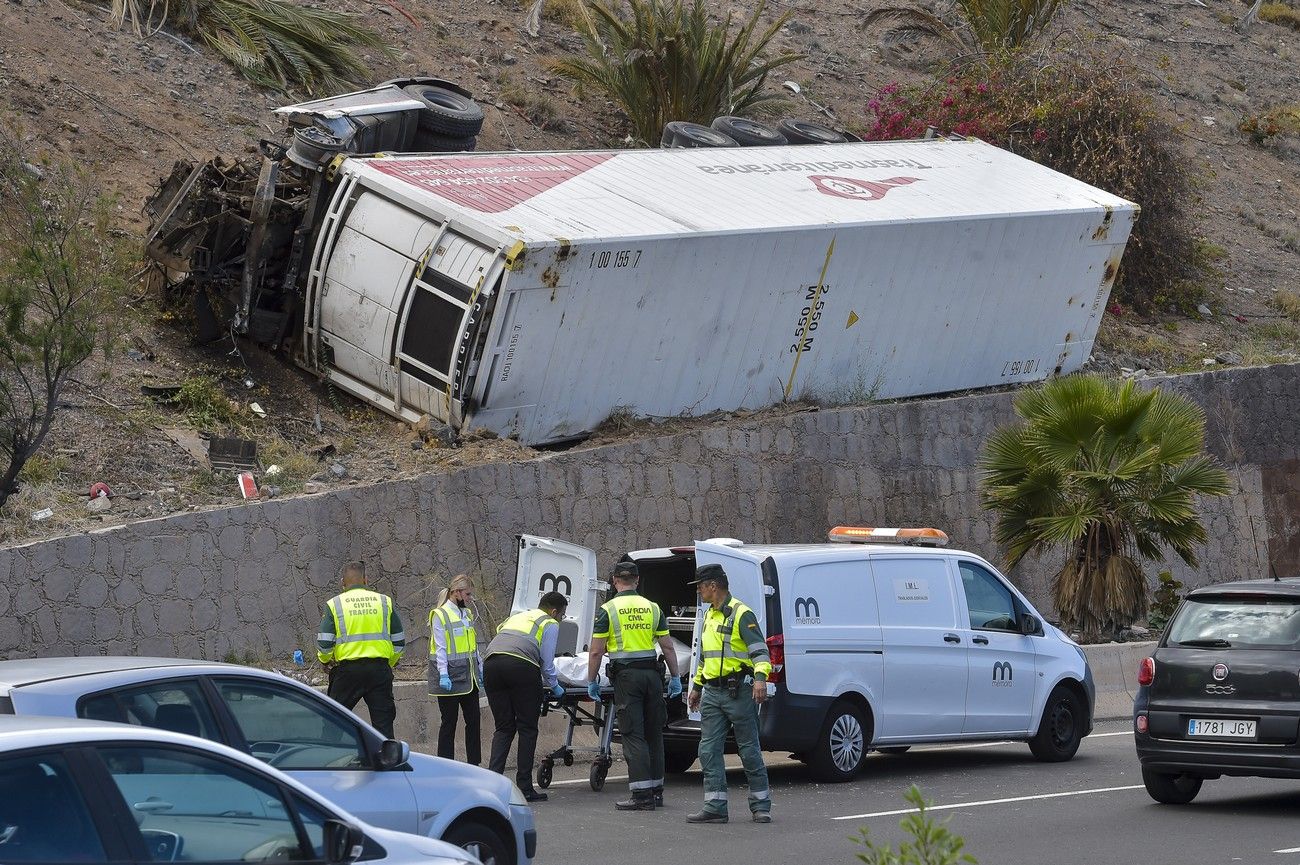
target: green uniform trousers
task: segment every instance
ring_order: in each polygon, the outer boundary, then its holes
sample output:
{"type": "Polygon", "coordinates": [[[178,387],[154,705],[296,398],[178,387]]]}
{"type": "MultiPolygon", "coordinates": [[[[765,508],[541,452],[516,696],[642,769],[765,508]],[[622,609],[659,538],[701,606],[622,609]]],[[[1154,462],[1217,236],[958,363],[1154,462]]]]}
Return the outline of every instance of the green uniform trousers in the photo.
{"type": "Polygon", "coordinates": [[[728,791],[724,761],[727,730],[733,730],[749,788],[748,804],[752,813],[769,812],[771,807],[768,778],[760,747],[758,729],[758,708],[754,701],[750,685],[742,685],[734,698],[726,688],[705,684],[701,698],[701,736],[699,748],[699,759],[704,772],[705,810],[713,813],[728,814],[728,791]]]}
{"type": "Polygon", "coordinates": [[[664,764],[663,729],[666,722],[666,710],[662,677],[657,669],[624,668],[618,672],[614,681],[614,701],[617,714],[618,729],[621,735],[624,757],[628,765],[629,787],[635,797],[645,798],[664,784],[664,764]]]}

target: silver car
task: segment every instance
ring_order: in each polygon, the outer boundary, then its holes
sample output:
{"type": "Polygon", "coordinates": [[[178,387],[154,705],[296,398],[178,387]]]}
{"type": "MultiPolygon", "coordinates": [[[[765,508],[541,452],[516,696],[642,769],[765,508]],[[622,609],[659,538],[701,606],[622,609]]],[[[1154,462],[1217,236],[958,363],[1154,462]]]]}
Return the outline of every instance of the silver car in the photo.
{"type": "Polygon", "coordinates": [[[465,851],[443,842],[368,826],[285,775],[223,745],[165,731],[108,723],[35,716],[26,718],[0,717],[0,859],[3,863],[305,862],[338,865],[360,861],[394,865],[470,865],[474,861],[465,851]]]}
{"type": "Polygon", "coordinates": [[[407,744],[385,739],[377,730],[312,688],[282,675],[241,666],[192,660],[119,657],[61,657],[0,662],[0,713],[33,714],[129,723],[198,736],[227,745],[265,761],[371,825],[443,840],[469,851],[486,865],[528,865],[535,855],[537,841],[532,812],[518,788],[505,777],[478,767],[409,751],[407,744]]]}

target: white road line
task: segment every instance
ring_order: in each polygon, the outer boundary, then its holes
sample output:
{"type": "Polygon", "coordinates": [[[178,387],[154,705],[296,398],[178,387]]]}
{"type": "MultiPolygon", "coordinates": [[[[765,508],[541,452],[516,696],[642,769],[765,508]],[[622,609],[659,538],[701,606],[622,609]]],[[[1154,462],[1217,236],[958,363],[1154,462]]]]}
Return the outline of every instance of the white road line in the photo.
{"type": "Polygon", "coordinates": [[[1300,847],[1291,848],[1276,850],[1272,852],[1279,854],[1283,854],[1300,853],[1300,847]]]}
{"type": "MultiPolygon", "coordinates": [[[[574,785],[579,784],[589,784],[589,778],[572,779],[555,781],[551,782],[550,786],[574,785]]],[[[628,780],[629,775],[608,775],[605,779],[608,781],[628,780]]]]}
{"type": "MultiPolygon", "coordinates": [[[[912,749],[914,753],[921,753],[937,751],[975,749],[1017,744],[1023,744],[1023,741],[1011,740],[1001,740],[997,741],[963,744],[923,746],[912,749]]],[[[1105,737],[1124,736],[1133,736],[1133,731],[1125,731],[1090,734],[1085,740],[1105,737]]]]}
{"type": "MultiPolygon", "coordinates": [[[[1112,787],[1044,794],[932,806],[926,811],[936,811],[1048,799],[1102,793],[1143,789],[1144,785],[1112,787]]],[[[917,813],[917,808],[902,809],[835,817],[834,820],[854,820],[917,813]]]]}

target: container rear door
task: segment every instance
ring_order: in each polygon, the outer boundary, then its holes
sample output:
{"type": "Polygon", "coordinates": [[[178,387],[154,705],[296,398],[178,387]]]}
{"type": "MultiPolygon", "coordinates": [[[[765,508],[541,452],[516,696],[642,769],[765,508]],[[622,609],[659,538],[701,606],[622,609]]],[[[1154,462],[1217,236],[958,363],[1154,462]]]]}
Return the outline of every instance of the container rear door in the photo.
{"type": "Polygon", "coordinates": [[[520,534],[517,563],[516,584],[511,610],[512,614],[537,607],[541,597],[549,591],[558,591],[569,599],[557,654],[585,652],[590,644],[599,593],[608,588],[608,584],[599,580],[595,551],[581,546],[550,538],[520,534]]]}
{"type": "Polygon", "coordinates": [[[963,729],[968,672],[967,647],[964,629],[958,629],[956,598],[947,562],[944,556],[872,556],[870,560],[884,643],[884,683],[876,739],[902,741],[959,735],[963,729]]]}

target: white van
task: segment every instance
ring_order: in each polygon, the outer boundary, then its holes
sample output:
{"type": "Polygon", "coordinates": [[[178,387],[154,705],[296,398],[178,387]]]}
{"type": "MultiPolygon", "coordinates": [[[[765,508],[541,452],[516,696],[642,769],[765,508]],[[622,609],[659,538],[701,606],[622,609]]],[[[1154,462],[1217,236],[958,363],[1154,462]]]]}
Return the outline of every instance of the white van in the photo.
{"type": "MultiPolygon", "coordinates": [[[[1095,694],[1092,676],[1082,649],[1037,612],[1031,603],[987,561],[971,553],[943,548],[948,537],[936,529],[877,529],[836,527],[828,544],[752,545],[731,539],[713,539],[686,546],[630,552],[641,568],[641,593],[663,607],[673,637],[693,646],[692,674],[698,659],[698,633],[704,614],[690,581],[697,565],[717,563],[728,572],[731,593],[753,608],[767,637],[774,669],[770,698],[760,711],[763,749],[792,752],[824,780],[849,780],[859,771],[869,750],[900,753],[916,743],[1024,739],[1036,757],[1048,762],[1070,760],[1091,728],[1095,694]]],[[[558,540],[521,535],[514,609],[533,607],[542,593],[557,589],[570,597],[564,651],[584,651],[589,643],[599,594],[604,588],[593,551],[558,540]]],[[[668,771],[685,771],[695,760],[699,736],[698,716],[689,716],[680,701],[673,701],[665,736],[668,771]]]]}

